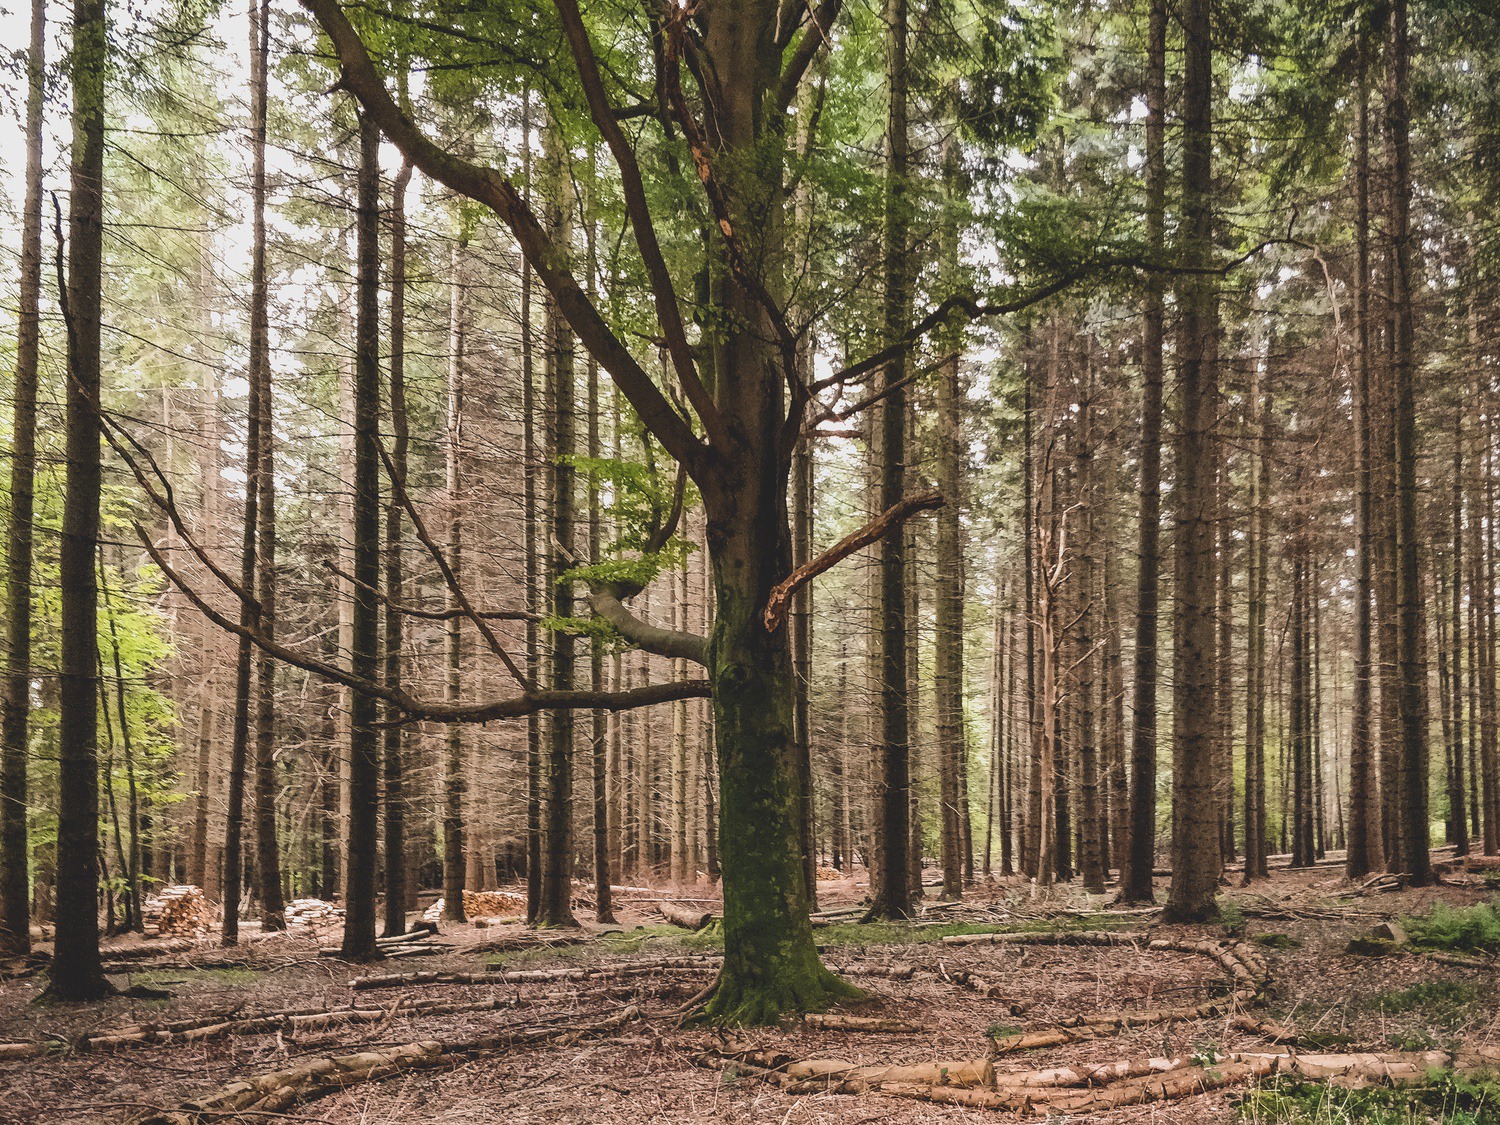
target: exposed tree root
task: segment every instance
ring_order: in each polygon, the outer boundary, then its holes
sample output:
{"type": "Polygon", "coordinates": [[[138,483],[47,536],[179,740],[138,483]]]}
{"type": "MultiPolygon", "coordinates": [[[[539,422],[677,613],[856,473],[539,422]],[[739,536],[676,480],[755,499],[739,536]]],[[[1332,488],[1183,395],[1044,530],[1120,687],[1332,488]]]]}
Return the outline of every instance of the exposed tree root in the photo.
{"type": "Polygon", "coordinates": [[[417,1069],[456,1065],[479,1055],[506,1050],[518,1045],[550,1041],[573,1041],[621,1026],[638,1015],[638,1009],[631,1005],[592,1023],[565,1028],[547,1027],[515,1030],[463,1042],[420,1041],[374,1051],[308,1060],[295,1067],[237,1080],[204,1097],[187,1102],[176,1109],[151,1113],[138,1119],[138,1125],[196,1125],[238,1114],[275,1113],[354,1085],[417,1069]]]}

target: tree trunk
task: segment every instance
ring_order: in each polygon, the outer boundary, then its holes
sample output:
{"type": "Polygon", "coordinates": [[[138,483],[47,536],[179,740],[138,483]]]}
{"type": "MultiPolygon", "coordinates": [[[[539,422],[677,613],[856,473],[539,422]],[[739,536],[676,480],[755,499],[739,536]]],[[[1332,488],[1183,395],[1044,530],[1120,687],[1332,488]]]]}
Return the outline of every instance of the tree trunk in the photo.
{"type": "MultiPolygon", "coordinates": [[[[248,378],[259,387],[253,398],[258,415],[258,461],[252,477],[257,511],[256,594],[260,602],[259,629],[265,636],[275,635],[276,547],[273,408],[269,354],[268,297],[265,219],[266,197],[265,163],[270,6],[268,0],[252,0],[250,11],[251,68],[252,201],[253,236],[251,266],[250,325],[248,378]]],[[[263,650],[256,651],[255,770],[254,800],[257,889],[264,932],[285,929],[280,853],[277,839],[275,737],[275,659],[263,650]]]]}
{"type": "MultiPolygon", "coordinates": [[[[575,555],[575,379],[573,335],[551,298],[544,307],[552,441],[548,468],[551,479],[551,521],[547,573],[551,617],[562,621],[574,616],[572,584],[558,580],[572,566],[575,555]]],[[[571,911],[573,852],[572,812],[574,723],[571,709],[555,709],[548,714],[544,781],[541,894],[536,917],[537,925],[567,927],[578,925],[571,911]]],[[[566,247],[572,243],[572,185],[558,123],[550,120],[543,136],[549,175],[546,221],[556,245],[566,247]]],[[[553,629],[549,667],[551,688],[565,692],[574,686],[575,638],[567,629],[553,629]]]]}
{"type": "MultiPolygon", "coordinates": [[[[464,253],[467,241],[464,219],[459,219],[460,233],[452,248],[450,263],[449,349],[445,459],[445,481],[448,510],[447,563],[456,581],[461,580],[463,569],[463,520],[462,472],[466,347],[466,302],[464,253]]],[[[445,758],[443,804],[443,851],[444,919],[454,922],[465,922],[466,849],[465,802],[468,787],[463,726],[453,722],[445,730],[445,758]]],[[[450,593],[445,638],[445,697],[451,702],[458,702],[462,689],[463,635],[458,599],[450,593]]],[[[534,900],[528,898],[528,915],[530,919],[534,900]]]]}
{"type": "MultiPolygon", "coordinates": [[[[353,570],[354,592],[351,674],[372,682],[379,676],[377,591],[380,566],[380,509],[378,420],[380,404],[378,293],[380,273],[379,244],[379,130],[371,116],[361,111],[357,220],[357,249],[354,407],[355,441],[353,570]]],[[[353,692],[350,705],[349,772],[350,811],[345,880],[345,922],[341,956],[350,960],[368,960],[377,956],[375,903],[378,831],[379,763],[376,702],[367,692],[353,692]]]]}
{"type": "Polygon", "coordinates": [[[1267,599],[1269,544],[1269,439],[1272,401],[1270,391],[1262,392],[1260,358],[1255,356],[1249,404],[1252,458],[1248,476],[1250,487],[1247,547],[1247,619],[1245,763],[1245,849],[1244,884],[1269,876],[1268,865],[1265,748],[1266,721],[1267,599]]]}
{"type": "Polygon", "coordinates": [[[1356,226],[1355,308],[1357,348],[1353,401],[1356,472],[1355,518],[1356,526],[1354,643],[1354,686],[1351,717],[1349,815],[1346,873],[1352,879],[1360,879],[1383,865],[1379,773],[1371,737],[1370,719],[1373,709],[1372,630],[1373,590],[1372,437],[1370,295],[1368,44],[1363,36],[1359,45],[1355,150],[1356,226]]]}
{"type": "MultiPolygon", "coordinates": [[[[1155,902],[1152,875],[1155,866],[1158,646],[1162,421],[1163,411],[1164,291],[1158,274],[1147,276],[1143,295],[1142,396],[1135,663],[1132,691],[1133,728],[1131,745],[1130,844],[1122,869],[1120,899],[1127,902],[1155,902]]],[[[1162,256],[1165,250],[1166,166],[1165,143],[1167,0],[1150,0],[1148,31],[1146,149],[1146,236],[1148,251],[1162,256]]]]}
{"type": "Polygon", "coordinates": [[[25,193],[18,300],[6,585],[6,632],[4,697],[0,704],[0,954],[24,955],[30,952],[30,906],[28,816],[29,720],[32,682],[31,655],[34,493],[39,359],[41,281],[42,136],[45,93],[46,0],[32,0],[27,75],[25,193]]]}
{"type": "Polygon", "coordinates": [[[1431,882],[1428,774],[1428,719],[1426,701],[1426,662],[1422,651],[1423,615],[1417,511],[1414,326],[1410,221],[1409,64],[1407,0],[1394,0],[1390,9],[1391,45],[1387,115],[1392,144],[1393,176],[1390,199],[1394,294],[1393,361],[1397,491],[1398,660],[1400,681],[1401,782],[1402,791],[1400,864],[1416,886],[1431,882]]]}
{"type": "MultiPolygon", "coordinates": [[[[591,712],[592,823],[596,923],[614,924],[611,882],[613,832],[609,796],[609,731],[606,711],[596,709],[591,712]]],[[[602,454],[600,426],[601,401],[598,362],[591,353],[586,359],[587,454],[596,463],[602,454]]],[[[596,563],[600,559],[603,545],[603,528],[598,475],[591,472],[587,477],[587,516],[588,558],[596,563]]],[[[591,157],[588,203],[586,215],[587,278],[590,295],[595,297],[598,272],[596,239],[595,194],[598,182],[591,157]]],[[[590,686],[595,693],[605,689],[604,646],[601,638],[593,637],[590,646],[590,686]]]]}
{"type": "MultiPolygon", "coordinates": [[[[400,492],[406,485],[409,441],[405,375],[405,310],[407,238],[406,197],[413,166],[404,159],[393,183],[391,217],[389,406],[392,438],[391,463],[395,479],[389,491],[385,515],[386,545],[384,585],[389,602],[384,617],[384,682],[390,687],[401,687],[404,637],[404,619],[397,606],[404,594],[403,515],[400,492]]],[[[384,936],[405,934],[409,876],[407,860],[406,817],[408,806],[406,767],[406,730],[396,709],[387,707],[383,740],[385,897],[384,936]]]]}
{"type": "Polygon", "coordinates": [[[1166,916],[1178,922],[1207,920],[1217,912],[1214,900],[1220,867],[1216,797],[1218,754],[1216,749],[1213,482],[1216,381],[1215,344],[1217,294],[1213,278],[1206,270],[1212,260],[1211,133],[1212,55],[1210,0],[1184,0],[1181,18],[1185,43],[1183,101],[1183,224],[1180,259],[1192,271],[1178,280],[1178,304],[1181,309],[1179,387],[1180,428],[1175,443],[1177,530],[1174,554],[1175,575],[1173,736],[1174,754],[1172,879],[1166,916]]]}
{"type": "MultiPolygon", "coordinates": [[[[909,874],[911,848],[909,719],[907,693],[905,536],[899,531],[883,539],[879,557],[879,610],[880,792],[880,862],[872,877],[872,918],[905,918],[913,912],[909,874]]],[[[889,104],[885,144],[886,148],[884,233],[884,328],[887,341],[894,342],[905,331],[909,316],[906,181],[909,163],[907,124],[907,0],[885,0],[885,11],[889,104]]],[[[905,484],[906,356],[903,351],[885,367],[881,404],[879,506],[883,511],[902,500],[905,484]]]]}
{"type": "Polygon", "coordinates": [[[68,351],[65,430],[67,466],[59,557],[61,593],[61,643],[59,685],[56,936],[48,993],[62,1000],[94,1000],[112,991],[102,972],[98,946],[98,667],[96,553],[99,538],[101,485],[101,361],[105,78],[108,52],[104,0],[75,0],[71,65],[73,101],[67,285],[68,351]]]}
{"type": "MultiPolygon", "coordinates": [[[[962,334],[949,331],[941,344],[951,355],[936,376],[936,484],[946,503],[936,514],[934,689],[939,777],[941,851],[944,877],[943,898],[960,899],[964,883],[965,850],[963,846],[965,737],[964,706],[964,550],[962,530],[962,462],[965,456],[965,430],[962,412],[964,392],[961,369],[962,334]]],[[[950,130],[943,144],[943,190],[951,212],[940,230],[941,267],[950,285],[959,279],[959,232],[957,212],[964,198],[957,130],[950,130]]],[[[949,89],[945,112],[956,112],[956,91],[949,89]]],[[[972,865],[972,849],[967,850],[967,863],[972,865]]]]}
{"type": "Polygon", "coordinates": [[[1086,354],[1084,387],[1078,406],[1075,457],[1077,504],[1075,513],[1076,529],[1080,543],[1080,607],[1076,616],[1077,642],[1077,692],[1080,850],[1079,865],[1086,893],[1104,894],[1104,871],[1100,790],[1099,750],[1095,709],[1097,692],[1095,678],[1099,664],[1093,651],[1095,646],[1093,597],[1097,583],[1097,569],[1095,537],[1093,419],[1094,376],[1092,355],[1086,354]]]}

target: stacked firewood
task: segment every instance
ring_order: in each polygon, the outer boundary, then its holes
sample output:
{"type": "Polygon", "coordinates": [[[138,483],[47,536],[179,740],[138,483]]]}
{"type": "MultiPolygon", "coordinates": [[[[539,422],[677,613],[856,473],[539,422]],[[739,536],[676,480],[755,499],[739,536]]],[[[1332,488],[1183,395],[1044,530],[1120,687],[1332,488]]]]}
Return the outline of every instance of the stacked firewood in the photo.
{"type": "Polygon", "coordinates": [[[207,931],[212,925],[212,913],[201,888],[193,885],[170,885],[164,887],[157,893],[147,897],[142,913],[142,918],[146,934],[157,936],[196,936],[207,931]]]}
{"type": "Polygon", "coordinates": [[[820,881],[839,881],[849,878],[848,874],[836,868],[829,866],[819,866],[816,871],[816,878],[820,881]]]}
{"type": "Polygon", "coordinates": [[[301,928],[314,931],[322,931],[343,923],[345,913],[343,909],[332,903],[314,898],[301,898],[288,903],[285,909],[285,918],[288,928],[301,928]]]}
{"type": "MultiPolygon", "coordinates": [[[[490,891],[475,891],[464,889],[463,894],[465,918],[493,917],[524,913],[526,906],[525,896],[518,892],[494,890],[490,891]]],[[[423,913],[423,921],[436,923],[441,920],[446,900],[440,897],[423,913]]]]}

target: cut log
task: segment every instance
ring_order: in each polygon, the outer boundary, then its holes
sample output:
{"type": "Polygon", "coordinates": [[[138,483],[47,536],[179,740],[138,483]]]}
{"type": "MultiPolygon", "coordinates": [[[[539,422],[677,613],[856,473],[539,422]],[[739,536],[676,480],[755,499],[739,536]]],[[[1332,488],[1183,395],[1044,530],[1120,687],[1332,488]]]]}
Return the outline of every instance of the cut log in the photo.
{"type": "Polygon", "coordinates": [[[707,927],[713,919],[713,914],[695,909],[681,906],[673,902],[660,901],[657,905],[659,911],[668,922],[695,932],[707,927]]]}

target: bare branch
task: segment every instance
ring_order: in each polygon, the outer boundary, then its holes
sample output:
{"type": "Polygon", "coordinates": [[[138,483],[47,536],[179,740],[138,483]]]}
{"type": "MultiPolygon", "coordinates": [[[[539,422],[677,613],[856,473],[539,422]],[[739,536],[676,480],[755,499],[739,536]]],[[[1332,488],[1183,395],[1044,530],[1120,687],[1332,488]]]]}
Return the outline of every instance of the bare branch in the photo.
{"type": "Polygon", "coordinates": [[[165,575],[206,618],[219,627],[250,642],[285,663],[383,701],[402,712],[408,721],[480,722],[519,717],[551,709],[598,709],[618,711],[683,699],[707,697],[712,693],[709,681],[702,679],[670,681],[617,692],[582,690],[556,691],[532,690],[513,697],[471,704],[429,701],[417,698],[404,690],[358,676],[334,664],[306,655],[226,616],[212,606],[180,576],[138,523],[135,528],[145,550],[165,575]]]}
{"type": "Polygon", "coordinates": [[[764,612],[764,620],[767,630],[773,632],[784,622],[792,597],[800,588],[856,551],[883,538],[903,526],[905,522],[920,512],[941,507],[946,502],[939,492],[931,491],[905,498],[815,558],[797,568],[772,591],[764,612]]]}
{"type": "Polygon", "coordinates": [[[394,102],[359,36],[335,0],[301,0],[331,39],[343,74],[341,85],[355,96],[376,121],[384,135],[423,173],[462,195],[488,206],[511,229],[524,255],[582,343],[618,385],[645,424],[674,456],[696,474],[703,466],[705,446],[605,321],[567,266],[567,257],[545,232],[530,207],[507,177],[498,170],[466,161],[433,142],[394,102]]]}
{"type": "Polygon", "coordinates": [[[484,617],[477,612],[468,598],[441,549],[432,538],[406,488],[403,477],[383,444],[375,442],[393,489],[412,522],[417,536],[436,563],[462,614],[474,623],[491,650],[501,661],[516,682],[526,691],[533,691],[534,687],[501,643],[484,617]]]}
{"type": "MultiPolygon", "coordinates": [[[[436,610],[431,610],[405,604],[392,597],[384,590],[361,581],[326,559],[322,566],[332,574],[373,595],[384,605],[400,614],[425,620],[442,621],[469,616],[462,607],[453,607],[436,610]]],[[[538,620],[538,615],[522,610],[498,610],[494,611],[477,611],[477,616],[489,620],[507,620],[530,621],[538,620]]]]}

